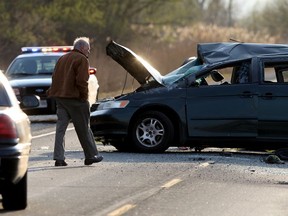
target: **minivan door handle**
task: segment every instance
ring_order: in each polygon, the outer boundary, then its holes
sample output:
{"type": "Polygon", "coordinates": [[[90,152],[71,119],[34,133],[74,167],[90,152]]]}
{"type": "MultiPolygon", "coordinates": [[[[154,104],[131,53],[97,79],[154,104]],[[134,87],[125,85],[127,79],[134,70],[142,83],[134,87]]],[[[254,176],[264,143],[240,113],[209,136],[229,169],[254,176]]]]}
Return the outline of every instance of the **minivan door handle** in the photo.
{"type": "Polygon", "coordinates": [[[263,100],[264,99],[272,99],[273,97],[273,93],[269,92],[262,95],[263,100]]]}
{"type": "Polygon", "coordinates": [[[249,91],[246,91],[242,92],[242,93],[241,97],[250,98],[254,97],[253,96],[253,94],[249,91]]]}

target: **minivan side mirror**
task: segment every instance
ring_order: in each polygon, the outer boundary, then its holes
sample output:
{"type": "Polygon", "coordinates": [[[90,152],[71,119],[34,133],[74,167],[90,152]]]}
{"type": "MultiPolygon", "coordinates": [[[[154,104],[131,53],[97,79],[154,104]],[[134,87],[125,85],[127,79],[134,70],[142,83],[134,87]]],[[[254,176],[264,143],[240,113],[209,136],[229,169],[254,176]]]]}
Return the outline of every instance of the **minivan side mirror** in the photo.
{"type": "Polygon", "coordinates": [[[219,82],[223,80],[224,80],[224,78],[222,74],[216,70],[212,70],[214,71],[211,71],[211,77],[215,82],[219,82]]]}

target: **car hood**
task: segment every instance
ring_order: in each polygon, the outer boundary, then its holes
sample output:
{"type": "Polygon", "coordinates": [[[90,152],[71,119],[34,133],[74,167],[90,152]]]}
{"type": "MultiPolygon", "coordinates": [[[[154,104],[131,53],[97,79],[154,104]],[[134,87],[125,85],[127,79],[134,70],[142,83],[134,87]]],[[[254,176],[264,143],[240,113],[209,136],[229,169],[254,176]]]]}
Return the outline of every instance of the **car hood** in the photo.
{"type": "Polygon", "coordinates": [[[159,84],[163,85],[162,76],[159,71],[158,71],[147,62],[131,50],[113,41],[112,41],[107,45],[106,49],[106,53],[119,64],[132,76],[142,85],[148,82],[148,81],[152,76],[159,84]]]}
{"type": "Polygon", "coordinates": [[[16,87],[24,87],[41,86],[50,86],[52,81],[51,75],[49,76],[37,76],[33,75],[35,76],[19,76],[11,78],[12,77],[8,77],[9,82],[11,86],[15,88],[16,87]]]}
{"type": "Polygon", "coordinates": [[[277,55],[286,54],[288,53],[288,45],[282,44],[271,44],[249,43],[204,43],[202,44],[198,44],[197,49],[198,58],[205,64],[211,64],[220,62],[224,62],[242,60],[248,59],[257,56],[261,56],[277,54],[277,55]]]}

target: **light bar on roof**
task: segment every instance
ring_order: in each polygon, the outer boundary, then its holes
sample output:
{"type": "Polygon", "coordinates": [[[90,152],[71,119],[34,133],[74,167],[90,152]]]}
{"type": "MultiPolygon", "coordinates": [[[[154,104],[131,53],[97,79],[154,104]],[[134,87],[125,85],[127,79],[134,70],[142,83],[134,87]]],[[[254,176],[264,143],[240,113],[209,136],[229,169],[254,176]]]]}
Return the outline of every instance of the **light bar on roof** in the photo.
{"type": "Polygon", "coordinates": [[[72,50],[73,48],[73,46],[55,46],[47,47],[49,46],[45,47],[47,46],[43,47],[22,47],[21,49],[22,53],[37,53],[41,52],[45,53],[50,52],[68,52],[72,50]]]}

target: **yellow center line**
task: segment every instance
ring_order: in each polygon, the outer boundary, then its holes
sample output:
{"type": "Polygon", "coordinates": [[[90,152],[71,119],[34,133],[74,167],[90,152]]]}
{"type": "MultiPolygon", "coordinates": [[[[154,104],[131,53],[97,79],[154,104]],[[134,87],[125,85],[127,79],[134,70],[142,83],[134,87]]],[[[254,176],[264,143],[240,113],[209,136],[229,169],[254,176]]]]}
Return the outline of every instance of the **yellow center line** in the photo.
{"type": "Polygon", "coordinates": [[[131,204],[127,204],[109,213],[107,216],[120,216],[122,215],[136,206],[136,205],[131,204]]]}
{"type": "Polygon", "coordinates": [[[163,185],[162,188],[167,188],[171,187],[176,184],[182,181],[181,179],[174,179],[170,181],[163,185]]]}
{"type": "MultiPolygon", "coordinates": [[[[113,211],[106,215],[109,216],[120,216],[124,214],[130,210],[136,207],[136,205],[134,204],[127,204],[113,211]]],[[[172,179],[172,180],[168,182],[161,186],[163,188],[169,188],[182,181],[181,179],[172,179]]]]}

